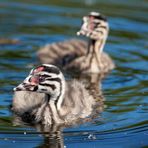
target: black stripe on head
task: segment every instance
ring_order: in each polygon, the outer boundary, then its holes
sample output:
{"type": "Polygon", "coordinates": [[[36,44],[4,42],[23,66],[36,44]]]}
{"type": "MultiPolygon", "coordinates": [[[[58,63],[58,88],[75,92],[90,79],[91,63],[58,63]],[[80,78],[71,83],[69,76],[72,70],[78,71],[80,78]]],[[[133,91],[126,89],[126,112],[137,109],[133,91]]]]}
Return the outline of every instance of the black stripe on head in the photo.
{"type": "Polygon", "coordinates": [[[107,26],[99,25],[99,28],[102,28],[107,29],[107,26]]]}
{"type": "Polygon", "coordinates": [[[49,77],[49,79],[53,76],[45,74],[42,74],[38,75],[48,79],[49,77]]]}
{"type": "Polygon", "coordinates": [[[53,90],[57,89],[55,88],[57,87],[53,84],[40,84],[40,85],[49,87],[53,90]]]}
{"type": "Polygon", "coordinates": [[[38,86],[35,86],[33,91],[37,91],[38,90],[38,86]]]}
{"type": "Polygon", "coordinates": [[[60,70],[56,67],[52,67],[44,66],[43,64],[44,70],[43,71],[50,73],[56,74],[60,74],[60,70]]]}
{"type": "Polygon", "coordinates": [[[100,20],[107,21],[107,18],[103,15],[98,15],[100,16],[95,16],[95,18],[100,20]]]}
{"type": "Polygon", "coordinates": [[[99,13],[98,14],[96,13],[97,14],[90,13],[89,16],[90,18],[92,16],[96,19],[102,20],[107,22],[107,18],[103,15],[99,13]]]}
{"type": "Polygon", "coordinates": [[[56,81],[60,83],[61,83],[61,79],[59,78],[47,78],[46,80],[52,81],[56,81]]]}

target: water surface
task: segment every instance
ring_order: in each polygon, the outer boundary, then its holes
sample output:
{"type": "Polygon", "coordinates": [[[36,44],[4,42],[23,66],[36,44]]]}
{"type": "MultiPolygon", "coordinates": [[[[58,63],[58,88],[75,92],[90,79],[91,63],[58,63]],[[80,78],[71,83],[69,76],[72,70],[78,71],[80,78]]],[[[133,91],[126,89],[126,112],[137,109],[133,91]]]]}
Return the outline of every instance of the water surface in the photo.
{"type": "Polygon", "coordinates": [[[118,0],[63,0],[59,2],[58,0],[51,1],[45,0],[35,0],[37,1],[29,0],[24,1],[18,0],[0,0],[0,37],[20,40],[19,44],[1,44],[0,47],[0,147],[10,147],[14,146],[19,148],[21,143],[21,147],[51,147],[54,142],[58,144],[58,143],[68,148],[83,147],[92,147],[96,148],[100,147],[105,148],[118,147],[125,148],[132,147],[136,148],[148,146],[148,116],[147,112],[148,108],[148,70],[147,66],[148,52],[147,47],[148,49],[148,29],[147,25],[148,21],[148,4],[146,0],[130,0],[126,1],[118,0]],[[105,103],[106,107],[98,118],[84,124],[63,129],[55,135],[51,134],[43,135],[34,128],[27,126],[13,126],[12,121],[12,115],[8,108],[11,103],[13,93],[12,89],[24,79],[33,64],[37,63],[36,52],[40,47],[46,44],[76,37],[75,33],[79,30],[82,16],[93,10],[101,12],[107,16],[110,24],[110,33],[104,50],[109,53],[116,63],[116,68],[102,83],[103,94],[106,99],[105,103]]]}

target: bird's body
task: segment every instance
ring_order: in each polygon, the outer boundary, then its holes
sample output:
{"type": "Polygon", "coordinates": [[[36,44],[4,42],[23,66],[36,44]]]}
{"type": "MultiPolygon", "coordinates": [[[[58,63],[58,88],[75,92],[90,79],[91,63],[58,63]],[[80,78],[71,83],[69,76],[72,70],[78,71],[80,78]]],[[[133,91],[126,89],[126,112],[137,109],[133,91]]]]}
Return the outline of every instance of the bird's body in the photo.
{"type": "MultiPolygon", "coordinates": [[[[57,67],[50,65],[44,64],[31,71],[30,75],[17,87],[16,87],[14,96],[13,100],[12,109],[16,115],[20,116],[21,117],[23,121],[33,123],[42,123],[48,125],[55,123],[71,123],[74,121],[87,117],[92,113],[95,108],[96,102],[93,95],[86,89],[84,84],[76,80],[73,80],[65,81],[63,74],[57,68],[57,67]]],[[[101,103],[97,105],[102,105],[101,103]]]]}
{"type": "Polygon", "coordinates": [[[74,69],[76,71],[80,73],[98,73],[98,74],[102,73],[106,73],[113,69],[115,66],[109,55],[103,51],[104,46],[108,35],[109,28],[108,23],[104,17],[98,13],[91,12],[88,16],[83,17],[83,24],[80,31],[79,30],[78,35],[82,35],[88,37],[90,41],[85,41],[78,39],[73,39],[61,42],[49,44],[39,50],[37,54],[41,62],[41,63],[45,63],[57,65],[57,66],[61,67],[67,71],[70,69],[74,69]]]}
{"type": "Polygon", "coordinates": [[[100,56],[100,60],[99,63],[95,57],[97,55],[94,53],[87,53],[88,44],[87,41],[85,41],[81,39],[70,39],[72,40],[68,40],[61,42],[56,43],[48,44],[40,49],[38,53],[38,58],[40,59],[41,63],[55,64],[57,66],[61,68],[67,72],[70,70],[74,71],[77,73],[106,73],[113,69],[114,68],[114,64],[112,61],[112,60],[108,54],[104,52],[102,52],[100,56]]]}
{"type": "Polygon", "coordinates": [[[40,49],[37,54],[41,62],[41,63],[54,64],[56,63],[56,65],[61,67],[66,65],[75,59],[82,56],[86,53],[87,46],[87,42],[83,41],[85,40],[75,39],[77,38],[69,40],[68,40],[61,42],[54,43],[45,45],[45,46],[40,49]]]}

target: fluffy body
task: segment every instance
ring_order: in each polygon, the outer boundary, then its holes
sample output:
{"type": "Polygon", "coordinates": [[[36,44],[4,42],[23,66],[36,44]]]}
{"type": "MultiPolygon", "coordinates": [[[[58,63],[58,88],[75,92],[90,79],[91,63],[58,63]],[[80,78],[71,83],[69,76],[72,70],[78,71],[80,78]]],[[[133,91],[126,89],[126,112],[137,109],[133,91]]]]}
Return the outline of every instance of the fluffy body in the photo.
{"type": "Polygon", "coordinates": [[[59,110],[55,109],[57,107],[53,108],[54,104],[48,102],[48,97],[46,94],[42,93],[33,92],[25,91],[16,91],[13,98],[13,106],[12,110],[13,110],[15,114],[21,116],[23,121],[33,123],[38,123],[40,122],[44,124],[49,124],[49,125],[54,123],[58,124],[65,123],[70,123],[79,119],[84,118],[90,115],[91,115],[92,112],[96,103],[92,95],[89,94],[88,90],[86,90],[84,85],[83,84],[76,81],[77,80],[73,80],[66,83],[66,89],[63,101],[59,110]]]}
{"type": "Polygon", "coordinates": [[[99,13],[95,12],[91,12],[88,16],[84,16],[83,18],[83,22],[81,28],[79,32],[77,32],[77,35],[82,35],[87,37],[89,41],[86,41],[78,39],[73,39],[61,42],[54,43],[45,45],[45,46],[40,49],[37,54],[39,59],[40,59],[41,63],[45,63],[52,64],[56,65],[69,72],[72,68],[73,72],[83,73],[95,73],[99,74],[103,73],[107,73],[112,70],[115,66],[112,60],[108,54],[104,52],[103,51],[108,35],[109,29],[109,25],[105,17],[99,13]]]}
{"type": "Polygon", "coordinates": [[[39,50],[37,54],[39,59],[42,62],[40,63],[45,63],[52,64],[56,65],[66,71],[73,70],[74,72],[83,73],[106,73],[112,70],[115,66],[112,60],[108,54],[104,52],[101,53],[100,58],[100,63],[98,63],[97,58],[95,55],[96,54],[87,54],[88,42],[80,39],[73,39],[65,41],[56,43],[48,44],[43,47],[39,50]],[[101,66],[100,64],[101,62],[101,66]]]}

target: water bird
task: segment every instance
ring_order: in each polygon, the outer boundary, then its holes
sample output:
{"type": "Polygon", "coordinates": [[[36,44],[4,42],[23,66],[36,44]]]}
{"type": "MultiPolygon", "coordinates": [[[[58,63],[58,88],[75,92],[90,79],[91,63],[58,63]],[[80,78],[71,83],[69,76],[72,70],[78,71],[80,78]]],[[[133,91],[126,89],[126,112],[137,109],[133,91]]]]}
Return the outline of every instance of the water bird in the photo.
{"type": "Polygon", "coordinates": [[[54,123],[57,124],[70,123],[78,119],[82,119],[89,116],[93,111],[95,109],[98,107],[101,111],[103,107],[103,99],[99,102],[95,100],[94,96],[89,91],[81,81],[75,80],[70,80],[66,81],[63,74],[60,69],[56,66],[49,64],[43,64],[31,70],[30,74],[27,76],[25,80],[14,89],[14,95],[12,105],[12,110],[17,116],[21,117],[24,122],[35,124],[37,123],[41,123],[45,125],[50,125],[54,123]]]}
{"type": "Polygon", "coordinates": [[[77,35],[81,35],[87,37],[89,41],[85,41],[81,39],[71,39],[66,41],[49,44],[48,44],[43,47],[38,51],[37,55],[41,63],[53,64],[58,66],[67,71],[68,71],[72,70],[73,72],[82,73],[87,73],[85,74],[92,73],[99,73],[97,74],[103,73],[107,73],[112,70],[115,66],[112,60],[108,54],[104,52],[103,53],[103,49],[107,39],[109,30],[109,25],[105,16],[97,12],[90,12],[88,15],[83,17],[83,20],[81,28],[79,32],[77,32],[77,35]]]}

